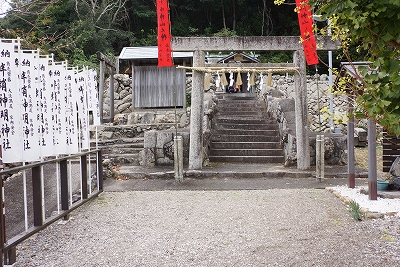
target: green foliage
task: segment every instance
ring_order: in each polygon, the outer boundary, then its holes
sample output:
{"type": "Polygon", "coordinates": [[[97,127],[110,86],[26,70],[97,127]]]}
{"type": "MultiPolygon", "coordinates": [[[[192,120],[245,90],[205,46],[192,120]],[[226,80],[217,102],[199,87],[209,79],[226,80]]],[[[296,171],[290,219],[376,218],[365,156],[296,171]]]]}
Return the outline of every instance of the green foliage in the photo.
{"type": "MultiPolygon", "coordinates": [[[[315,14],[320,15],[322,20],[329,21],[333,39],[341,41],[341,49],[347,61],[351,62],[363,58],[363,61],[371,62],[370,67],[362,71],[357,83],[353,81],[343,81],[342,86],[353,89],[358,107],[356,117],[373,118],[391,134],[400,135],[400,63],[400,2],[396,0],[373,1],[357,0],[336,1],[326,0],[310,0],[309,3],[314,9],[315,14]]],[[[274,0],[275,5],[282,5],[285,0],[274,0]]],[[[327,26],[319,31],[323,34],[328,33],[327,26]]]]}
{"type": "Polygon", "coordinates": [[[361,221],[365,216],[366,215],[362,212],[361,208],[358,203],[353,200],[352,199],[349,203],[350,212],[354,220],[359,221],[361,221]]]}
{"type": "Polygon", "coordinates": [[[357,53],[363,53],[365,56],[365,60],[371,62],[369,68],[364,68],[361,72],[361,86],[353,86],[355,89],[356,100],[360,107],[357,116],[372,117],[387,130],[393,134],[400,135],[400,111],[399,107],[400,99],[400,51],[400,2],[392,0],[378,1],[351,0],[343,1],[324,1],[310,0],[310,4],[314,4],[317,8],[317,13],[321,14],[323,19],[329,19],[331,23],[332,34],[333,38],[341,41],[343,52],[346,56],[348,61],[352,61],[354,56],[349,49],[352,45],[357,45],[357,53]]]}

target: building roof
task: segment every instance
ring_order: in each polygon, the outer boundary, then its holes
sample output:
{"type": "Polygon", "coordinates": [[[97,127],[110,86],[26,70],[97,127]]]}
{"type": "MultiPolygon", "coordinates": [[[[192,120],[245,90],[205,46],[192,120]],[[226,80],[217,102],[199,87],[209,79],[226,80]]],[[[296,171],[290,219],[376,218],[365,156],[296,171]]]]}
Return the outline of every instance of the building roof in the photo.
{"type": "Polygon", "coordinates": [[[354,78],[357,83],[357,84],[361,85],[362,83],[361,79],[359,78],[362,77],[362,76],[359,69],[361,67],[370,67],[368,66],[372,63],[370,62],[341,62],[340,65],[341,68],[340,69],[339,76],[337,77],[336,78],[334,87],[338,82],[339,77],[341,77],[347,74],[354,78]]]}
{"type": "MultiPolygon", "coordinates": [[[[158,47],[156,46],[146,46],[144,47],[124,47],[121,52],[119,56],[120,61],[121,60],[141,60],[158,59],[158,47]]],[[[193,52],[173,52],[173,58],[193,58],[193,52]]]]}
{"type": "Polygon", "coordinates": [[[245,62],[254,63],[258,63],[261,61],[256,58],[244,53],[233,53],[219,60],[217,63],[221,63],[238,62],[245,62]]]}

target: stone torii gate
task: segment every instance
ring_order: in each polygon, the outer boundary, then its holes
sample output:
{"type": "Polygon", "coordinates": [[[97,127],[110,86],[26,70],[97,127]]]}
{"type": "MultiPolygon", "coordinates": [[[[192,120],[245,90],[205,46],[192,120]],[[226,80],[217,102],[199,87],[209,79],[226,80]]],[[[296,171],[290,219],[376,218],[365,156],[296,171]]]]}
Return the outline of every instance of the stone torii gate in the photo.
{"type": "MultiPolygon", "coordinates": [[[[305,170],[310,168],[310,160],[309,141],[307,117],[307,103],[306,64],[302,46],[300,42],[300,36],[245,36],[241,37],[173,37],[171,40],[171,47],[173,51],[182,52],[193,51],[193,67],[201,68],[205,67],[205,51],[293,51],[293,66],[299,70],[295,72],[295,86],[296,90],[295,101],[295,109],[297,156],[297,168],[301,170],[305,170]]],[[[202,169],[203,155],[203,137],[202,139],[203,128],[204,76],[204,72],[193,70],[191,105],[190,136],[189,159],[189,169],[194,170],[202,169]]],[[[332,41],[330,36],[318,36],[317,45],[317,50],[336,50],[338,47],[338,43],[332,41]]]]}

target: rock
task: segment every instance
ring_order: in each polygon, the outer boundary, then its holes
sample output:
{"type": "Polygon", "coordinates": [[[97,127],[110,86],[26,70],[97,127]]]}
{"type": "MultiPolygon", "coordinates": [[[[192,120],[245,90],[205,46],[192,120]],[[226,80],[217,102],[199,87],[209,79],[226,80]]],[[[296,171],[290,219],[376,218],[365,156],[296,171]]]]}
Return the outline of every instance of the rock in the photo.
{"type": "Polygon", "coordinates": [[[120,113],[124,113],[124,111],[128,109],[131,105],[131,103],[123,103],[117,107],[117,111],[120,113]]]}
{"type": "Polygon", "coordinates": [[[110,159],[106,159],[102,161],[103,171],[103,180],[104,180],[108,178],[113,178],[117,177],[118,174],[113,167],[112,161],[110,159]]]}
{"type": "Polygon", "coordinates": [[[116,114],[114,117],[114,125],[125,125],[127,122],[127,115],[125,114],[116,114]]]}
{"type": "Polygon", "coordinates": [[[150,124],[154,122],[154,116],[156,116],[152,113],[147,113],[143,114],[143,115],[141,123],[144,124],[150,124]]]}
{"type": "Polygon", "coordinates": [[[400,177],[398,177],[394,179],[393,182],[393,189],[396,190],[400,190],[400,177]]]}
{"type": "Polygon", "coordinates": [[[373,212],[367,212],[365,215],[366,218],[371,219],[377,219],[384,218],[384,214],[383,213],[373,212]]]}
{"type": "Polygon", "coordinates": [[[395,177],[400,177],[400,157],[397,157],[393,163],[392,164],[389,171],[390,174],[395,177]]]}
{"type": "Polygon", "coordinates": [[[123,99],[127,96],[132,94],[127,90],[125,89],[121,91],[120,90],[120,94],[119,92],[120,99],[123,99]]]}

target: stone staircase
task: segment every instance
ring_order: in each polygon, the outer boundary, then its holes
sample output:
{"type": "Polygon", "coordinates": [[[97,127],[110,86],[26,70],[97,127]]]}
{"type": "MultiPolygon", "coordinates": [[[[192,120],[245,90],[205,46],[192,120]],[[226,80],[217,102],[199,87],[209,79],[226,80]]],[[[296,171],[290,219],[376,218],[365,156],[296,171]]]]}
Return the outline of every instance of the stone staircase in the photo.
{"type": "Polygon", "coordinates": [[[245,93],[239,93],[235,94],[222,94],[218,96],[217,113],[213,120],[212,127],[211,147],[209,158],[211,162],[230,162],[253,163],[284,163],[284,159],[283,150],[280,144],[280,138],[277,123],[267,116],[266,109],[262,102],[251,94],[245,93]]]}
{"type": "MultiPolygon", "coordinates": [[[[144,148],[144,142],[143,133],[139,133],[135,132],[133,127],[129,125],[120,125],[114,126],[100,125],[97,130],[98,134],[97,143],[98,148],[102,148],[103,158],[106,159],[110,159],[113,164],[128,164],[134,166],[139,166],[139,152],[144,148]]],[[[95,131],[93,128],[91,131],[91,148],[96,148],[96,142],[95,131]]]]}

